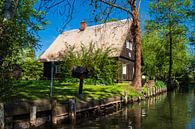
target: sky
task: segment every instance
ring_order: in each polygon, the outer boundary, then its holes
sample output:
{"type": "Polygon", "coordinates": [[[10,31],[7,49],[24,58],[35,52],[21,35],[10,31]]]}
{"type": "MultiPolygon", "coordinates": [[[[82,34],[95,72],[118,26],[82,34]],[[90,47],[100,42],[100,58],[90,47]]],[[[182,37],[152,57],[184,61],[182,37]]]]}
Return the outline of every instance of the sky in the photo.
{"type": "MultiPolygon", "coordinates": [[[[60,28],[61,30],[63,22],[63,18],[62,16],[57,14],[55,10],[51,10],[53,11],[49,11],[46,17],[49,23],[44,29],[45,30],[41,30],[38,34],[40,36],[39,41],[39,45],[41,45],[41,47],[40,48],[36,50],[36,55],[39,56],[50,46],[60,33],[59,30],[60,28]]],[[[73,29],[78,29],[80,26],[80,22],[84,20],[88,23],[88,26],[91,26],[96,24],[93,19],[94,19],[94,16],[90,15],[92,14],[90,9],[88,9],[87,5],[83,5],[80,0],[76,0],[75,9],[72,20],[71,21],[66,27],[63,31],[65,31],[73,29]]],[[[148,6],[149,2],[145,0],[143,0],[140,7],[140,16],[141,28],[143,32],[144,25],[144,21],[149,19],[149,10],[148,6]]],[[[122,20],[122,19],[126,19],[127,17],[126,13],[123,12],[119,10],[116,10],[111,16],[111,18],[116,18],[122,20]]]]}

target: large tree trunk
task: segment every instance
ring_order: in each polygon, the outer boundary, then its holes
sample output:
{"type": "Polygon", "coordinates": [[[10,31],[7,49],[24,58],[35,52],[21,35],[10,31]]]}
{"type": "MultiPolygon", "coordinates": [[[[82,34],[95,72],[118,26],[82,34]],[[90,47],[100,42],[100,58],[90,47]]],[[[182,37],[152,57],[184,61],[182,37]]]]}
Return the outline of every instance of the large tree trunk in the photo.
{"type": "Polygon", "coordinates": [[[135,58],[134,73],[133,82],[133,86],[138,89],[141,88],[141,61],[141,31],[140,27],[139,14],[138,9],[136,7],[136,0],[135,1],[132,5],[131,4],[133,18],[133,22],[131,28],[131,32],[133,37],[133,41],[135,46],[135,58]]]}

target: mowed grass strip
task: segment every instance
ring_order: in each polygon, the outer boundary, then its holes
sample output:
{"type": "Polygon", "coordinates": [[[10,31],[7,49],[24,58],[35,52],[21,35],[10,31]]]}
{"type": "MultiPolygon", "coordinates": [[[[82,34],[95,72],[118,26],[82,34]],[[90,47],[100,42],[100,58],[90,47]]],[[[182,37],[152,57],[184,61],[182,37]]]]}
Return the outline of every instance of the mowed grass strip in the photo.
{"type": "MultiPolygon", "coordinates": [[[[128,83],[117,83],[119,84],[109,85],[90,85],[84,84],[83,89],[83,100],[99,99],[108,98],[116,96],[120,96],[124,95],[124,92],[128,90],[129,96],[135,97],[133,96],[138,96],[139,93],[131,86],[130,87],[128,83]]],[[[15,84],[17,90],[13,96],[14,99],[25,100],[30,100],[47,99],[49,98],[50,86],[50,81],[42,80],[40,81],[20,81],[15,84]]],[[[67,83],[55,81],[53,87],[53,98],[57,99],[59,101],[65,101],[71,98],[79,96],[78,95],[79,83],[67,83]]]]}

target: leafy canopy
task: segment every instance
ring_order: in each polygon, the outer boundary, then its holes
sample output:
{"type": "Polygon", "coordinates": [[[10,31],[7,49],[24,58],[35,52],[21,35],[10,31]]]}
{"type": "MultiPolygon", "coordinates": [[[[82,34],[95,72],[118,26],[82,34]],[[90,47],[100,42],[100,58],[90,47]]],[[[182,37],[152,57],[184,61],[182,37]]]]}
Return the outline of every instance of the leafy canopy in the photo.
{"type": "Polygon", "coordinates": [[[173,78],[181,77],[185,73],[188,62],[188,52],[187,45],[189,41],[187,33],[188,33],[188,24],[190,20],[189,11],[192,10],[191,0],[161,0],[163,1],[155,0],[150,1],[150,10],[151,20],[146,21],[145,32],[143,36],[143,46],[142,50],[143,52],[144,66],[143,70],[145,74],[146,74],[152,79],[156,78],[158,79],[167,80],[168,74],[169,69],[170,71],[170,64],[171,64],[171,73],[173,78]],[[170,49],[170,45],[171,47],[173,49],[170,49]],[[170,61],[170,56],[172,60],[170,61]],[[172,54],[170,55],[170,51],[172,54]]]}
{"type": "Polygon", "coordinates": [[[0,90],[1,98],[6,98],[10,96],[8,95],[15,91],[14,86],[13,88],[12,82],[15,78],[13,75],[14,71],[19,67],[16,63],[18,59],[18,53],[19,53],[24,49],[28,48],[33,49],[37,46],[38,37],[37,35],[37,31],[41,30],[43,26],[47,24],[47,23],[44,18],[45,14],[45,12],[39,11],[35,8],[35,3],[38,1],[34,0],[1,0],[0,3],[0,90]]]}

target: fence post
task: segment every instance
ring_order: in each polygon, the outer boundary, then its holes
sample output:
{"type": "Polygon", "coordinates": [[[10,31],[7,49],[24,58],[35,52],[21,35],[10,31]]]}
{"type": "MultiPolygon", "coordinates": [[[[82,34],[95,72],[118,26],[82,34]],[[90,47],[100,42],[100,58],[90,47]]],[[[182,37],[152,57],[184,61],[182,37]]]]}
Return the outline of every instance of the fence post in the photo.
{"type": "Polygon", "coordinates": [[[127,105],[128,101],[128,95],[126,91],[124,93],[124,104],[127,105]]]}
{"type": "Polygon", "coordinates": [[[4,104],[2,103],[0,103],[0,129],[4,129],[5,123],[4,119],[5,120],[4,116],[5,118],[4,113],[4,104]]]}
{"type": "Polygon", "coordinates": [[[150,88],[147,88],[147,92],[146,96],[148,99],[149,96],[149,92],[150,94],[149,89],[150,88]]]}
{"type": "Polygon", "coordinates": [[[53,125],[56,125],[57,123],[57,119],[56,114],[57,116],[56,111],[57,101],[55,100],[51,100],[52,112],[51,117],[52,115],[51,120],[53,125]]]}
{"type": "Polygon", "coordinates": [[[152,95],[152,89],[151,91],[152,88],[150,86],[149,91],[149,97],[153,96],[152,95]]]}
{"type": "Polygon", "coordinates": [[[119,106],[118,102],[114,105],[116,106],[115,109],[117,112],[119,110],[119,106]]]}
{"type": "Polygon", "coordinates": [[[33,126],[36,124],[36,118],[37,106],[33,105],[34,106],[30,107],[30,125],[33,126]]]}
{"type": "Polygon", "coordinates": [[[69,102],[69,116],[70,122],[74,123],[76,119],[76,100],[74,99],[70,99],[69,102]]]}

